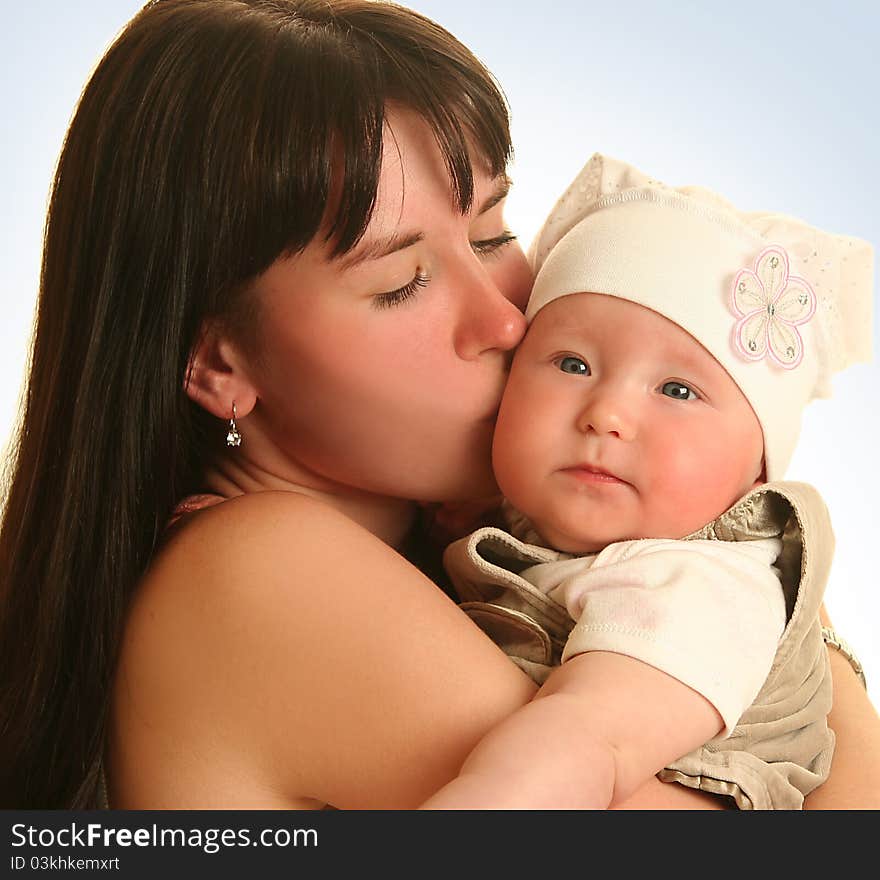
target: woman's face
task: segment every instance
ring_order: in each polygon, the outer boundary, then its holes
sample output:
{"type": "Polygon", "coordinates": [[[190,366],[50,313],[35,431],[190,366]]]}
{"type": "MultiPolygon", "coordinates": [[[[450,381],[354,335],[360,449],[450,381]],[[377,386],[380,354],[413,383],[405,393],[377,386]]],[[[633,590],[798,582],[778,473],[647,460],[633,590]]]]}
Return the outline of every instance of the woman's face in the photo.
{"type": "Polygon", "coordinates": [[[532,284],[531,272],[520,246],[507,235],[502,215],[507,179],[491,177],[474,163],[475,189],[472,212],[463,217],[454,205],[448,172],[429,128],[416,115],[403,111],[388,113],[383,162],[375,210],[363,238],[350,253],[334,260],[319,239],[298,255],[276,262],[255,284],[261,308],[262,355],[250,371],[259,399],[247,425],[270,441],[280,469],[305,470],[323,486],[331,482],[388,496],[420,500],[451,500],[477,497],[495,492],[490,459],[493,427],[511,353],[524,333],[523,309],[532,284]]]}

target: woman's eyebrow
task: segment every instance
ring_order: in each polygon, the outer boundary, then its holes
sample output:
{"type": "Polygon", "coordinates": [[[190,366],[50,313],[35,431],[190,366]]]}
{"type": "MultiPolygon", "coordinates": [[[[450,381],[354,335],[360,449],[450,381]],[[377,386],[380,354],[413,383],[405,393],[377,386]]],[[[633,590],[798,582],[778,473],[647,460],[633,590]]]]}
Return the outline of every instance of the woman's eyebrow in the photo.
{"type": "Polygon", "coordinates": [[[508,196],[513,181],[505,174],[499,178],[494,191],[482,204],[477,213],[478,216],[487,212],[508,196]]]}
{"type": "MultiPolygon", "coordinates": [[[[340,266],[344,269],[348,269],[367,261],[379,259],[410,247],[424,239],[424,232],[411,232],[409,233],[396,233],[389,236],[365,243],[340,258],[340,266]]],[[[499,177],[494,190],[484,201],[477,212],[478,216],[486,213],[502,201],[509,193],[512,183],[511,179],[506,175],[499,177]]]]}
{"type": "Polygon", "coordinates": [[[410,247],[424,239],[424,232],[411,232],[409,233],[397,233],[363,244],[340,258],[340,266],[344,269],[351,268],[366,261],[379,259],[410,247]]]}

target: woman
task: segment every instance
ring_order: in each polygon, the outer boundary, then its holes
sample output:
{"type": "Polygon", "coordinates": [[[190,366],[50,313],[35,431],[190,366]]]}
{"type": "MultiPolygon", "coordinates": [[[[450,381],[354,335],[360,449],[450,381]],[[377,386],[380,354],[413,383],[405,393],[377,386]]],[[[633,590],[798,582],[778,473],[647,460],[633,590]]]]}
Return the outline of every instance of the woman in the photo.
{"type": "MultiPolygon", "coordinates": [[[[504,101],[480,64],[443,30],[414,14],[384,4],[309,0],[165,0],[148,5],[113,45],[86,89],[63,150],[50,205],[37,330],[24,419],[0,537],[3,805],[85,807],[98,803],[103,764],[113,807],[415,808],[448,781],[486,731],[533,696],[534,687],[403,554],[415,544],[418,501],[456,502],[493,493],[488,448],[509,354],[520,339],[530,278],[522,253],[502,223],[509,141],[504,101]],[[210,493],[169,527],[176,504],[195,493],[210,493]]],[[[832,657],[838,689],[838,766],[810,804],[863,806],[880,762],[880,732],[851,670],[832,657]],[[852,783],[855,759],[866,776],[852,783]]],[[[706,796],[654,781],[629,806],[720,807],[706,796]]]]}

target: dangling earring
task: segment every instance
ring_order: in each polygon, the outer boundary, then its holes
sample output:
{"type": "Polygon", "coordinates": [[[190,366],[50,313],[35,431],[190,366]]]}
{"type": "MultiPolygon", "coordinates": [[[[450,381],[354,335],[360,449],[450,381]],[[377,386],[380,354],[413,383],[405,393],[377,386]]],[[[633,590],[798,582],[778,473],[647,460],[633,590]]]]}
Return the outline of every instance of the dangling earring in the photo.
{"type": "Polygon", "coordinates": [[[228,447],[237,447],[241,445],[242,437],[237,428],[235,419],[236,415],[236,409],[234,401],[232,404],[232,418],[230,419],[228,432],[226,436],[226,443],[228,447]]]}

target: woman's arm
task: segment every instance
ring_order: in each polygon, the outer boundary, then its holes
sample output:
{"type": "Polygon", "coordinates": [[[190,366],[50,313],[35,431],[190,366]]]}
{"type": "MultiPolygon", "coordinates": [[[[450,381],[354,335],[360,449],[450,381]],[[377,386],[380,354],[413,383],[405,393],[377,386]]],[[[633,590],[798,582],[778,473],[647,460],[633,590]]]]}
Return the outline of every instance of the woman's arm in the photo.
{"type": "MultiPolygon", "coordinates": [[[[829,724],[836,736],[835,750],[829,779],[806,798],[805,807],[809,809],[880,809],[880,717],[848,660],[833,648],[829,648],[834,694],[829,724]]],[[[823,625],[832,626],[823,605],[820,615],[823,625]]]]}
{"type": "Polygon", "coordinates": [[[195,515],[169,543],[152,568],[131,612],[117,680],[110,782],[112,804],[122,807],[269,807],[329,803],[340,808],[413,808],[452,778],[483,734],[532,697],[535,687],[436,586],[382,542],[321,502],[289,492],[242,496],[195,515]]]}

